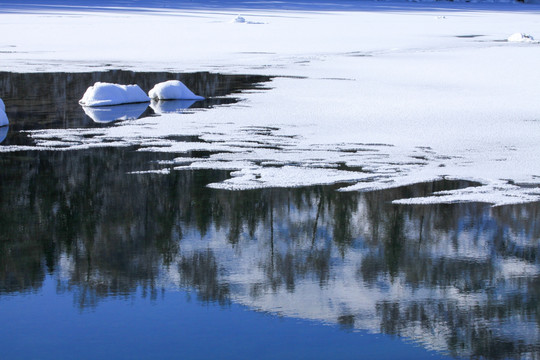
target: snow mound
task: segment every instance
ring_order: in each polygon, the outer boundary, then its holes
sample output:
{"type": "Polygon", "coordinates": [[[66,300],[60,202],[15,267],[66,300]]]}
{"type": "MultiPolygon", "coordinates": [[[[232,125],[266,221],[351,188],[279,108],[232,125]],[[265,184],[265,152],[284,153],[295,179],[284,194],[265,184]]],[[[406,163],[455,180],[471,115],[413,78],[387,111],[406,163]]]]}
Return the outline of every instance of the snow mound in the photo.
{"type": "Polygon", "coordinates": [[[150,100],[141,88],[137,85],[123,85],[108,83],[96,82],[94,85],[88,88],[79,103],[84,106],[88,106],[92,107],[97,106],[102,106],[126,104],[132,103],[147,102],[150,100]]]}
{"type": "Polygon", "coordinates": [[[163,82],[156,85],[149,92],[149,97],[153,99],[164,100],[204,100],[204,97],[196,95],[179,80],[168,80],[170,81],[163,82]]]}
{"type": "Polygon", "coordinates": [[[5,112],[5,105],[2,100],[1,98],[0,100],[0,127],[2,127],[8,125],[9,123],[7,116],[5,112]]]}
{"type": "Polygon", "coordinates": [[[528,34],[522,33],[515,33],[510,36],[507,39],[508,42],[536,42],[532,36],[528,34]]]}
{"type": "Polygon", "coordinates": [[[148,107],[148,103],[135,103],[133,104],[127,104],[112,106],[88,107],[83,107],[85,114],[91,118],[94,122],[101,123],[105,123],[114,121],[119,120],[127,120],[138,119],[144,112],[148,107]]]}

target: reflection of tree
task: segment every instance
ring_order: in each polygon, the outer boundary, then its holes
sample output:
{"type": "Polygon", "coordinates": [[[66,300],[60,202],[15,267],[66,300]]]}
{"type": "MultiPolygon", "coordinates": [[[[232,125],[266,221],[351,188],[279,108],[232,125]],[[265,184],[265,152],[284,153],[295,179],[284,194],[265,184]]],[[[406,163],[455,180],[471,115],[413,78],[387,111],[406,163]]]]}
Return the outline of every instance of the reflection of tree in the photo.
{"type": "MultiPolygon", "coordinates": [[[[0,294],[38,289],[47,273],[58,277],[59,289],[72,292],[80,307],[95,306],[106,296],[133,296],[137,288],[155,298],[167,272],[177,286],[196,289],[200,301],[227,304],[240,288],[256,303],[268,295],[293,297],[309,283],[326,295],[331,292],[346,272],[353,274],[348,290],[353,293],[359,289],[390,297],[377,300],[373,313],[383,333],[413,337],[426,344],[444,342],[446,349],[456,355],[496,358],[508,358],[538,351],[538,338],[540,283],[536,273],[519,273],[521,265],[538,269],[539,204],[490,209],[477,204],[448,205],[417,207],[393,206],[390,200],[405,196],[421,196],[442,186],[449,188],[465,185],[458,182],[437,183],[363,194],[339,193],[331,187],[319,187],[231,192],[208,189],[204,185],[227,178],[228,171],[171,171],[169,175],[127,174],[166,155],[136,152],[131,149],[103,149],[94,151],[4,154],[0,159],[0,225],[4,231],[0,236],[0,294]],[[516,324],[522,326],[533,324],[531,331],[515,334],[500,330],[516,324]],[[403,295],[391,297],[391,286],[399,287],[403,295]],[[240,280],[230,275],[236,271],[248,271],[240,280]],[[429,338],[435,328],[441,338],[429,338]],[[518,275],[505,273],[509,268],[518,275]]],[[[363,316],[352,301],[336,309],[332,316],[344,328],[362,327],[363,316]]]]}

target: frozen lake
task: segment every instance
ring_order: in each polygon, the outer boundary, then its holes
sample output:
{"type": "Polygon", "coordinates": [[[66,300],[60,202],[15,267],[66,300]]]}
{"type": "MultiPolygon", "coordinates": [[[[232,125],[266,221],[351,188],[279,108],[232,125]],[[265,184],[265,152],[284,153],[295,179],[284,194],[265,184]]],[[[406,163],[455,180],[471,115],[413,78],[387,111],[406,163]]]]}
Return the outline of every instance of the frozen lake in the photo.
{"type": "MultiPolygon", "coordinates": [[[[335,191],[341,185],[235,191],[208,188],[207,184],[220,183],[231,176],[228,170],[173,169],[177,164],[196,162],[210,157],[214,151],[202,149],[181,154],[141,150],[141,145],[114,145],[67,151],[34,149],[4,152],[1,157],[1,234],[0,313],[4,321],[0,335],[5,358],[109,357],[264,358],[393,358],[396,354],[409,359],[482,356],[521,357],[539,352],[538,300],[538,203],[494,208],[477,203],[444,205],[392,205],[391,200],[480,185],[463,181],[440,181],[365,193],[335,191]]],[[[175,116],[175,121],[186,122],[198,112],[212,112],[231,105],[240,91],[264,91],[265,76],[113,72],[105,73],[0,74],[0,84],[13,90],[4,99],[13,105],[8,117],[17,120],[0,147],[29,146],[34,142],[31,131],[55,128],[86,132],[125,126],[138,120],[96,124],[75,102],[89,81],[129,79],[146,87],[165,78],[181,78],[208,98],[175,116]],[[25,84],[53,84],[49,97],[36,98],[25,84]]],[[[191,143],[199,139],[179,136],[167,139],[178,144],[191,143]]],[[[163,118],[147,106],[142,116],[157,120],[163,118]]],[[[272,129],[256,131],[269,137],[272,129]]]]}
{"type": "Polygon", "coordinates": [[[309,2],[39,1],[26,4],[8,0],[0,5],[0,48],[0,94],[10,126],[0,127],[0,304],[2,358],[313,358],[329,359],[536,358],[540,354],[539,301],[540,128],[538,4],[433,2],[425,3],[351,1],[309,2]],[[205,100],[154,101],[108,107],[83,107],[78,104],[86,89],[97,81],[138,85],[146,93],[159,82],[179,79],[205,100]]]}

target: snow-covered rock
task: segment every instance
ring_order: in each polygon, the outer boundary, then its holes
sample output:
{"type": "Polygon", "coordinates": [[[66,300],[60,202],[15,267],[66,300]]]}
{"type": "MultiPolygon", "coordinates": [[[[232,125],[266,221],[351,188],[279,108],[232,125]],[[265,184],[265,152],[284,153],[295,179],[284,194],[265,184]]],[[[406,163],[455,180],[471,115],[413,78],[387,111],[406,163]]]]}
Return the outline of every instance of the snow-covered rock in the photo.
{"type": "Polygon", "coordinates": [[[233,19],[232,23],[246,23],[246,22],[245,18],[239,15],[237,15],[235,19],[233,19]]]}
{"type": "Polygon", "coordinates": [[[97,106],[102,106],[126,104],[132,103],[147,102],[150,100],[143,90],[137,85],[123,85],[108,83],[96,82],[94,85],[88,88],[79,103],[84,106],[88,106],[92,107],[97,106]]]}
{"type": "Polygon", "coordinates": [[[0,127],[2,127],[8,125],[9,123],[7,116],[5,112],[5,105],[1,98],[0,101],[0,127]]]}
{"type": "Polygon", "coordinates": [[[535,42],[534,38],[531,35],[523,33],[515,33],[510,36],[507,39],[508,42],[535,42]]]}
{"type": "Polygon", "coordinates": [[[156,114],[173,113],[182,113],[184,110],[189,108],[197,100],[180,100],[158,101],[153,100],[150,105],[156,114]]]}
{"type": "Polygon", "coordinates": [[[102,123],[110,122],[118,120],[130,120],[139,118],[144,112],[148,107],[148,103],[135,103],[131,104],[126,104],[113,106],[83,107],[84,112],[95,122],[102,123]]]}
{"type": "Polygon", "coordinates": [[[179,80],[170,80],[155,85],[149,92],[150,99],[165,100],[204,100],[204,97],[196,95],[179,80]]]}

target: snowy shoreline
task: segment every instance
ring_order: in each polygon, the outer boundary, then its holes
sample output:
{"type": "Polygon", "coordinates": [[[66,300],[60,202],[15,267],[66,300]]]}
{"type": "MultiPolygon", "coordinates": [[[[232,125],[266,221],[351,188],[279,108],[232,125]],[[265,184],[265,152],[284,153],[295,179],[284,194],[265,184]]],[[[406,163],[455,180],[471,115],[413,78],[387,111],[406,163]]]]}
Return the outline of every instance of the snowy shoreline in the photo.
{"type": "MultiPolygon", "coordinates": [[[[35,149],[67,150],[103,146],[104,140],[113,144],[142,146],[140,150],[181,153],[202,148],[216,152],[211,158],[175,168],[235,168],[234,178],[211,187],[235,189],[303,185],[352,181],[351,191],[386,188],[441,178],[474,179],[486,184],[474,194],[463,192],[419,200],[415,203],[481,201],[499,205],[540,200],[540,190],[507,185],[507,181],[540,185],[540,107],[538,96],[540,45],[536,43],[512,43],[505,40],[514,33],[524,33],[540,39],[537,17],[540,7],[528,4],[474,4],[474,10],[464,9],[464,4],[438,3],[411,4],[409,12],[397,1],[398,10],[379,11],[365,2],[366,11],[293,11],[257,9],[243,11],[162,9],[142,11],[37,8],[33,10],[21,6],[20,11],[3,11],[9,4],[0,7],[0,29],[9,36],[0,41],[0,57],[4,71],[25,72],[63,71],[78,72],[113,69],[183,72],[203,71],[281,76],[270,83],[271,89],[242,94],[243,104],[193,113],[179,122],[177,113],[120,123],[110,127],[81,131],[54,129],[28,132],[36,141],[35,149]],[[199,136],[205,143],[176,143],[162,139],[175,134],[199,136]],[[367,172],[342,171],[335,168],[342,163],[351,168],[364,168],[367,172]],[[232,22],[240,14],[247,22],[232,22]],[[274,129],[261,134],[255,128],[274,129]]],[[[13,146],[2,146],[0,152],[23,150],[13,146]]],[[[412,203],[416,200],[406,199],[401,203],[412,203]]]]}

